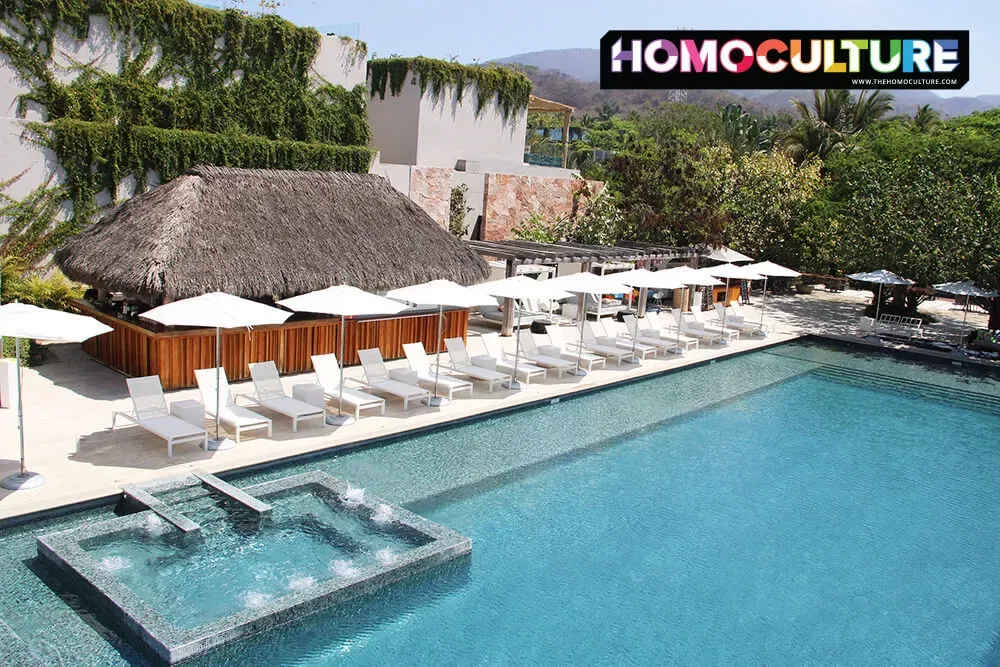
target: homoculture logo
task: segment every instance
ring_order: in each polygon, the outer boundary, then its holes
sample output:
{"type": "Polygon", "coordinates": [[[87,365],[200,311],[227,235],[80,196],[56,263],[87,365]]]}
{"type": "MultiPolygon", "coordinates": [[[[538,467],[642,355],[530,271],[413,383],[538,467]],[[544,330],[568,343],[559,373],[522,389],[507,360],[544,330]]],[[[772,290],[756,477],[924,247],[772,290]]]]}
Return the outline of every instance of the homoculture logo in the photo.
{"type": "Polygon", "coordinates": [[[608,31],[601,40],[601,87],[607,89],[764,89],[861,88],[960,89],[969,79],[969,31],[688,31],[608,31]]]}

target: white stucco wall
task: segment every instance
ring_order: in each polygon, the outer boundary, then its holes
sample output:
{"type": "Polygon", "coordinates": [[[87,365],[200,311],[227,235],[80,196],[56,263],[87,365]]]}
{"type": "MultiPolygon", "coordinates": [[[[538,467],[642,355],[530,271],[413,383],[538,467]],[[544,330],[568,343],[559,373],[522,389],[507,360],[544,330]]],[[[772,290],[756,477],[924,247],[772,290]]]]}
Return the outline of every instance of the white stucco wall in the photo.
{"type": "Polygon", "coordinates": [[[370,96],[368,103],[368,118],[372,137],[371,144],[381,155],[382,162],[394,164],[413,165],[417,164],[417,147],[421,98],[418,86],[406,84],[395,97],[386,89],[385,99],[380,99],[378,95],[370,96]]]}
{"type": "Polygon", "coordinates": [[[490,162],[494,171],[516,168],[522,165],[527,118],[527,110],[516,111],[509,120],[504,120],[495,99],[489,102],[477,117],[475,110],[477,93],[475,86],[466,87],[461,104],[457,100],[454,87],[449,87],[436,100],[429,88],[421,97],[419,85],[410,80],[396,96],[387,91],[384,99],[380,100],[377,95],[369,101],[369,117],[375,149],[381,152],[384,162],[448,168],[454,169],[459,160],[490,162]]]}
{"type": "Polygon", "coordinates": [[[367,66],[367,59],[366,54],[357,52],[356,43],[352,39],[331,35],[323,36],[312,69],[314,75],[318,80],[322,80],[351,89],[359,85],[366,86],[367,66]]]}
{"type": "Polygon", "coordinates": [[[524,145],[528,110],[516,111],[505,121],[495,99],[487,103],[478,116],[475,112],[477,93],[475,85],[465,88],[462,101],[458,103],[454,88],[448,87],[436,101],[431,94],[425,94],[420,104],[417,164],[454,168],[458,159],[500,161],[518,164],[523,162],[524,145]]]}

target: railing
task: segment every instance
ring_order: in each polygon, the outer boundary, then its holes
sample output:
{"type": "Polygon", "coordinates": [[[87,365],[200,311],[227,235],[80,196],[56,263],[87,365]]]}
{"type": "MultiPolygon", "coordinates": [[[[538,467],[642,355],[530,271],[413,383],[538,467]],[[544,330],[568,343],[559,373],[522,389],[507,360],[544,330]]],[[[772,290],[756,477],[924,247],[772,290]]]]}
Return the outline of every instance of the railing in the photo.
{"type": "Polygon", "coordinates": [[[524,153],[524,163],[540,166],[557,167],[562,167],[562,160],[561,156],[551,156],[534,153],[524,153]]]}

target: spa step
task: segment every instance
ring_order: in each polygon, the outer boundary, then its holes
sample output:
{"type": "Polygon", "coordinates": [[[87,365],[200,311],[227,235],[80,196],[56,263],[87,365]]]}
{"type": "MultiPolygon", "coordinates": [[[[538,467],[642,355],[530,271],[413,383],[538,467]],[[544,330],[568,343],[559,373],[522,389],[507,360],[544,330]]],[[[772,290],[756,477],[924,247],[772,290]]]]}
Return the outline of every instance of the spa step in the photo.
{"type": "Polygon", "coordinates": [[[200,526],[182,514],[174,510],[157,498],[135,485],[122,485],[122,492],[134,501],[140,503],[183,532],[188,533],[200,530],[200,526]]]}
{"type": "Polygon", "coordinates": [[[197,478],[205,485],[213,490],[226,496],[232,500],[242,505],[248,509],[258,514],[265,514],[271,511],[271,506],[248,494],[242,490],[232,485],[209,473],[199,470],[193,470],[191,474],[197,478]]]}

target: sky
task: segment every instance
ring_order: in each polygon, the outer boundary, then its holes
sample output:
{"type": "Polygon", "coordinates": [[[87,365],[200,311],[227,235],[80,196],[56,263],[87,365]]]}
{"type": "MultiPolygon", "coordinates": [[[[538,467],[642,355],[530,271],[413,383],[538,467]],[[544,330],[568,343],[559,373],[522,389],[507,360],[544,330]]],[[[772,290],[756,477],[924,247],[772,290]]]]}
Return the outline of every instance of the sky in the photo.
{"type": "Polygon", "coordinates": [[[831,0],[827,2],[780,0],[691,0],[683,3],[666,0],[628,0],[622,3],[605,0],[494,0],[490,2],[471,0],[426,0],[422,2],[363,0],[348,3],[328,0],[286,0],[278,13],[301,25],[360,24],[359,37],[369,45],[369,52],[381,57],[394,53],[442,58],[456,57],[462,62],[484,61],[532,51],[568,48],[597,48],[602,35],[609,29],[829,29],[939,29],[970,30],[970,80],[961,91],[940,91],[944,96],[1000,94],[1000,67],[996,66],[1000,49],[1000,7],[995,0],[831,0]]]}

